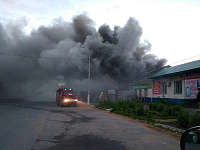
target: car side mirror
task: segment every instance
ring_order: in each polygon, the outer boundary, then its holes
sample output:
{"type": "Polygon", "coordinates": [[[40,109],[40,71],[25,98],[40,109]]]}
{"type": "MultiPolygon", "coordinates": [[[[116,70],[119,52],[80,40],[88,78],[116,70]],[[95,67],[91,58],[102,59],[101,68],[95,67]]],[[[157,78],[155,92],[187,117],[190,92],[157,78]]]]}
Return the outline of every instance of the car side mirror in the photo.
{"type": "Polygon", "coordinates": [[[196,149],[200,150],[200,126],[196,126],[188,129],[182,134],[180,144],[181,150],[198,150],[196,149]]]}

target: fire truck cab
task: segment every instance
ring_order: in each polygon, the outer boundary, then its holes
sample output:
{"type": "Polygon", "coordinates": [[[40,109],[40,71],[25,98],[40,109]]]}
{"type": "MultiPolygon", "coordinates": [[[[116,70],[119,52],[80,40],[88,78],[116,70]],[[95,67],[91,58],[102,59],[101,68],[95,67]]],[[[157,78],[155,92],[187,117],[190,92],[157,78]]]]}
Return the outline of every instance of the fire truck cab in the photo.
{"type": "Polygon", "coordinates": [[[75,93],[73,89],[63,88],[61,88],[57,90],[56,93],[56,100],[57,106],[62,106],[60,107],[67,105],[72,105],[72,103],[75,108],[77,105],[77,96],[76,98],[75,93]]]}

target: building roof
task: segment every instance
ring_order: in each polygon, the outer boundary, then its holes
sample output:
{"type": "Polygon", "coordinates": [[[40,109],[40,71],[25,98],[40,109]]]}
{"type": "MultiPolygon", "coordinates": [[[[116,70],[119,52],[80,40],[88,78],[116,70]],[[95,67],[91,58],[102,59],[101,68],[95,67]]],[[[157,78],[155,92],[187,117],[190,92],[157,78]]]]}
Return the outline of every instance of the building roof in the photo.
{"type": "Polygon", "coordinates": [[[146,83],[151,83],[151,81],[149,81],[149,77],[150,77],[164,68],[165,67],[160,67],[162,68],[158,68],[151,71],[142,76],[131,82],[128,84],[134,85],[146,83]]]}
{"type": "Polygon", "coordinates": [[[198,61],[195,61],[187,63],[172,67],[166,67],[164,68],[160,71],[150,77],[150,79],[154,79],[160,77],[168,76],[169,75],[173,75],[177,74],[184,73],[191,71],[200,70],[200,60],[196,60],[198,61]]]}

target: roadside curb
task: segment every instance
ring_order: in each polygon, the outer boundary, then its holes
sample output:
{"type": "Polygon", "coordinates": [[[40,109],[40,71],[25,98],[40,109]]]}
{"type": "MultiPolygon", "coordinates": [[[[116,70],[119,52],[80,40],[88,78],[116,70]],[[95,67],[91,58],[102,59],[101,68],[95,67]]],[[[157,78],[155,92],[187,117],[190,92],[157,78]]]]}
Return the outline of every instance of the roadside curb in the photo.
{"type": "Polygon", "coordinates": [[[159,123],[157,123],[153,125],[160,127],[161,127],[172,130],[178,132],[183,133],[185,130],[173,127],[163,124],[159,123]]]}

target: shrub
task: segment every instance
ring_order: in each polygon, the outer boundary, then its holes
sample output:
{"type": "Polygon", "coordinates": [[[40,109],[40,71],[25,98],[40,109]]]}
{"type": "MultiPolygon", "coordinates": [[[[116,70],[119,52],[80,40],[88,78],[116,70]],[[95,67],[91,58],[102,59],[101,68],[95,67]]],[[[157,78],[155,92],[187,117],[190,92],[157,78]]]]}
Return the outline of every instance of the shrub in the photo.
{"type": "Polygon", "coordinates": [[[135,109],[137,104],[135,103],[137,102],[131,101],[130,102],[129,106],[131,109],[135,109]]]}
{"type": "Polygon", "coordinates": [[[195,112],[197,113],[192,114],[190,120],[190,124],[191,126],[195,126],[200,125],[200,112],[195,112]]]}
{"type": "Polygon", "coordinates": [[[175,112],[178,111],[178,112],[183,110],[183,107],[180,105],[173,105],[175,106],[171,106],[173,107],[173,111],[175,112]]]}
{"type": "Polygon", "coordinates": [[[192,108],[198,108],[198,104],[196,100],[197,99],[185,99],[184,102],[185,106],[192,108]]]}
{"type": "Polygon", "coordinates": [[[152,118],[153,114],[153,112],[149,111],[151,112],[147,112],[147,116],[148,118],[152,118]]]}
{"type": "Polygon", "coordinates": [[[127,116],[127,112],[126,114],[123,110],[116,110],[112,111],[112,112],[126,116],[127,116]]]}
{"type": "Polygon", "coordinates": [[[180,127],[188,127],[190,118],[190,115],[188,110],[181,110],[178,115],[177,118],[177,122],[180,127]]]}
{"type": "Polygon", "coordinates": [[[145,113],[144,105],[142,103],[138,103],[136,109],[136,114],[140,116],[144,115],[145,113]]]}
{"type": "Polygon", "coordinates": [[[177,105],[172,106],[172,110],[173,114],[171,114],[175,117],[177,117],[180,113],[180,112],[184,110],[184,108],[180,105],[177,104],[177,105]]]}
{"type": "Polygon", "coordinates": [[[150,103],[149,105],[149,109],[152,111],[157,111],[157,109],[158,103],[150,103]]]}
{"type": "Polygon", "coordinates": [[[173,116],[174,114],[173,108],[169,106],[165,108],[167,113],[168,113],[169,116],[173,116]]]}
{"type": "Polygon", "coordinates": [[[116,104],[114,102],[110,101],[100,101],[98,105],[95,106],[102,109],[107,109],[111,108],[116,104]]]}
{"type": "Polygon", "coordinates": [[[161,98],[160,103],[164,104],[168,104],[168,101],[166,99],[162,99],[161,98]]]}
{"type": "Polygon", "coordinates": [[[168,107],[164,107],[161,113],[162,118],[163,117],[165,117],[169,116],[168,111],[167,113],[167,108],[170,108],[168,107]]]}
{"type": "Polygon", "coordinates": [[[159,103],[157,109],[158,112],[162,112],[164,109],[165,105],[163,103],[159,103]]]}
{"type": "Polygon", "coordinates": [[[125,110],[124,111],[128,113],[133,113],[134,111],[135,110],[130,107],[129,107],[125,110]]]}

